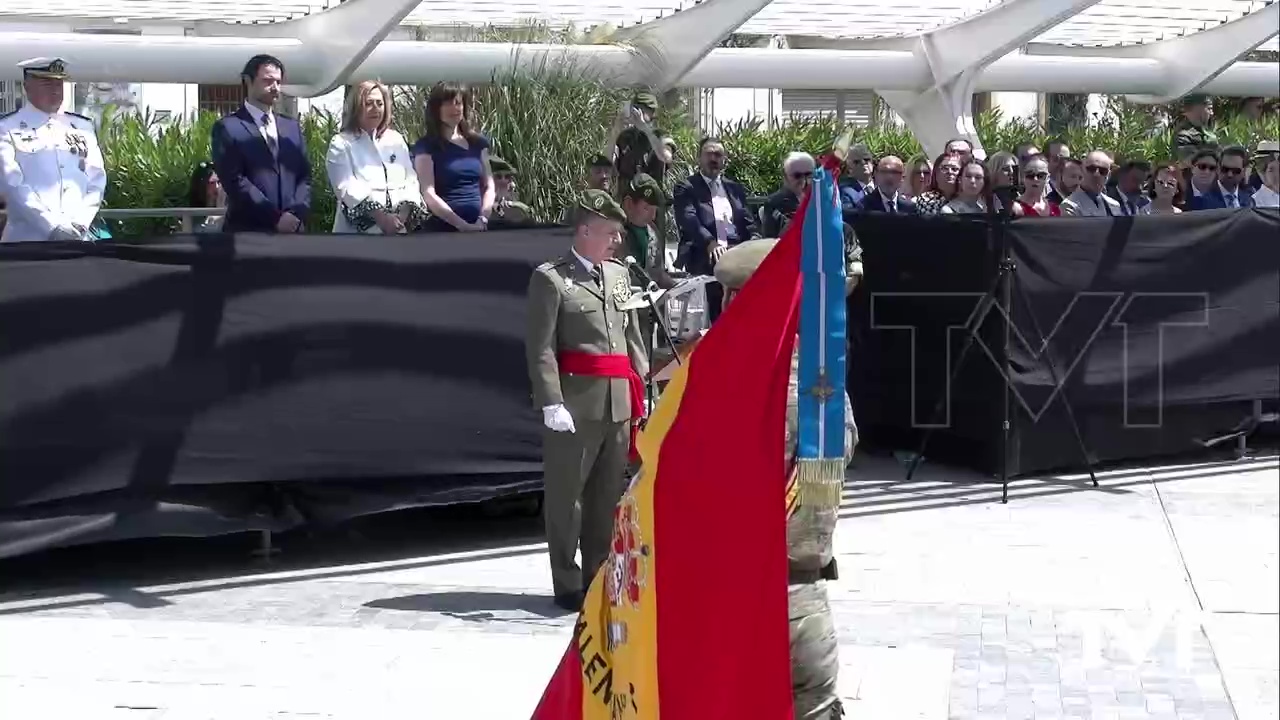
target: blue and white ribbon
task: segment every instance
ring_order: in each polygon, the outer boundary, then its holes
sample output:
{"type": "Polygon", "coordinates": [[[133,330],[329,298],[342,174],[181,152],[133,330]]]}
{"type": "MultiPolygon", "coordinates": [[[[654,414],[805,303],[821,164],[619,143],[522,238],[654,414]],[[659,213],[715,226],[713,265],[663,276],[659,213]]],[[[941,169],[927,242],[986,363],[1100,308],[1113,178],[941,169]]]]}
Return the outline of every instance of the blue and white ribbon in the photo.
{"type": "Polygon", "coordinates": [[[820,166],[814,173],[810,200],[803,220],[801,265],[802,287],[799,326],[798,425],[797,477],[800,505],[838,507],[845,473],[845,441],[846,329],[845,262],[843,220],[836,182],[831,173],[820,166]]]}

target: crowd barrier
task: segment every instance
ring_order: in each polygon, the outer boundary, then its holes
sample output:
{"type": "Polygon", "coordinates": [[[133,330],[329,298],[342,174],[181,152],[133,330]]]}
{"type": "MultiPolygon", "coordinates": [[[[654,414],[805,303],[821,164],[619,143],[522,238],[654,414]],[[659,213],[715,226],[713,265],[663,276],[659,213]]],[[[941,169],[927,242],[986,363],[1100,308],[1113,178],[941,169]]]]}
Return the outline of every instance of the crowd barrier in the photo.
{"type": "MultiPolygon", "coordinates": [[[[175,237],[141,242],[0,245],[0,558],[61,545],[137,537],[282,530],[410,506],[472,501],[540,489],[540,420],[530,401],[524,357],[525,290],[532,267],[564,252],[571,238],[564,228],[527,228],[477,234],[396,237],[220,235],[175,237]]],[[[1280,214],[1256,210],[1146,218],[1018,220],[1003,227],[1030,310],[1011,309],[1012,327],[1029,337],[1032,318],[1053,334],[1047,350],[1069,373],[1060,388],[1047,376],[1036,344],[1010,342],[1011,388],[1020,401],[1009,457],[1014,473],[1077,463],[1060,421],[1060,396],[1076,405],[1089,447],[1102,460],[1189,449],[1194,438],[1237,420],[1242,407],[1278,396],[1280,214]]],[[[949,361],[963,334],[955,332],[989,284],[1000,257],[986,218],[868,217],[855,221],[864,249],[866,281],[851,299],[851,392],[864,439],[896,446],[913,445],[945,387],[949,361]]],[[[986,341],[952,386],[936,449],[988,470],[995,459],[1003,348],[990,323],[981,330],[986,341]]]]}

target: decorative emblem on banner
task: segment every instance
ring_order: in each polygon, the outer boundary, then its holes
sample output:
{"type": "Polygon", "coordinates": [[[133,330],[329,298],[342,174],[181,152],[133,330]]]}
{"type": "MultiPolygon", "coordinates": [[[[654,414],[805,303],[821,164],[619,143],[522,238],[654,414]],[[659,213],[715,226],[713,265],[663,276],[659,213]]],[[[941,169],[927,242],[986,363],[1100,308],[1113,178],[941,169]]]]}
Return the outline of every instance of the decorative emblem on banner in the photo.
{"type": "Polygon", "coordinates": [[[612,289],[612,295],[616,305],[621,305],[628,301],[631,297],[631,287],[627,277],[624,275],[618,278],[615,282],[612,289]]]}
{"type": "MultiPolygon", "coordinates": [[[[605,593],[611,607],[638,609],[642,592],[647,582],[648,558],[651,550],[642,536],[637,499],[631,495],[626,494],[615,510],[615,524],[610,556],[607,562],[608,572],[606,578],[605,593]]],[[[628,631],[625,622],[613,620],[608,623],[608,639],[610,651],[627,643],[628,631]]]]}

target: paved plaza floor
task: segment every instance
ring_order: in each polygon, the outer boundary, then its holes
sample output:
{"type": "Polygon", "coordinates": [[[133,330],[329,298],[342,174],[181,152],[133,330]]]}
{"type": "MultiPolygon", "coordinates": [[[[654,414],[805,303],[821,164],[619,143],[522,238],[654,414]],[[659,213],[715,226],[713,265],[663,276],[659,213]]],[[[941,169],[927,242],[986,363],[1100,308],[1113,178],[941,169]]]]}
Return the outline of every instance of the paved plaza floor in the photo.
{"type": "MultiPolygon", "coordinates": [[[[965,472],[926,464],[911,483],[893,459],[864,457],[850,474],[837,539],[841,579],[829,585],[841,641],[841,686],[851,718],[877,720],[1107,718],[1262,720],[1278,718],[1280,474],[1275,457],[1104,473],[1098,490],[1077,476],[1016,481],[1008,505],[999,504],[999,488],[965,472]]],[[[556,610],[547,595],[549,574],[536,520],[414,510],[361,523],[362,536],[284,537],[281,557],[268,567],[248,559],[249,539],[141,543],[26,558],[0,565],[0,720],[254,720],[298,718],[357,720],[520,720],[527,718],[571,632],[572,618],[556,610]]]]}

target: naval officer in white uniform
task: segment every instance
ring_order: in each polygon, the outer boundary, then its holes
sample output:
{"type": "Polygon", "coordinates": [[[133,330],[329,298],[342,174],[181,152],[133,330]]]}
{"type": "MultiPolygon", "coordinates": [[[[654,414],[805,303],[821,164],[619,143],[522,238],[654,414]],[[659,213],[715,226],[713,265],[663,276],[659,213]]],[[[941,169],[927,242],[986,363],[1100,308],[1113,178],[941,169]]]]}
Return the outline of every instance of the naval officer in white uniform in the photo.
{"type": "Polygon", "coordinates": [[[18,64],[22,68],[27,102],[21,109],[0,118],[0,193],[6,198],[8,217],[0,242],[89,240],[91,227],[97,215],[106,185],[106,175],[93,121],[83,116],[61,111],[64,83],[69,78],[65,62],[61,59],[37,58],[18,64]]]}

